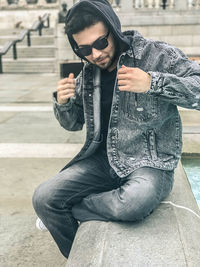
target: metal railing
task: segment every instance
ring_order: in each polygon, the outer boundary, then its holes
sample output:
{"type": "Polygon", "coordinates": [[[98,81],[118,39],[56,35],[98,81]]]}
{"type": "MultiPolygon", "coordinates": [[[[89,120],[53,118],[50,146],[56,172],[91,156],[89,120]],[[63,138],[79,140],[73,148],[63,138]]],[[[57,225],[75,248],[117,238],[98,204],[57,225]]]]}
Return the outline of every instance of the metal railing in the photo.
{"type": "Polygon", "coordinates": [[[7,41],[3,47],[4,48],[0,49],[0,74],[3,73],[2,60],[2,56],[6,54],[10,49],[12,46],[13,48],[13,59],[16,60],[17,58],[17,43],[22,42],[27,35],[27,44],[30,48],[31,44],[31,32],[36,31],[38,31],[39,36],[42,36],[42,29],[45,28],[49,28],[50,24],[50,19],[49,21],[50,14],[45,13],[41,18],[38,19],[40,20],[35,21],[30,29],[25,29],[21,31],[17,37],[13,40],[7,41]],[[47,23],[46,25],[44,24],[47,23]]]}

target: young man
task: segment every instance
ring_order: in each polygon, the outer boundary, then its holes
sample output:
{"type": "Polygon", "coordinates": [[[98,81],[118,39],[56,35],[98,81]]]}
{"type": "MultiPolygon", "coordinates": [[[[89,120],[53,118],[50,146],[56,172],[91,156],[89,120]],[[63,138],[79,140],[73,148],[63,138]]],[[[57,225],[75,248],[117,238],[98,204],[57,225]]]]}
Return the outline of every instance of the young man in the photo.
{"type": "Polygon", "coordinates": [[[181,154],[181,123],[177,105],[188,108],[200,109],[200,67],[196,63],[189,61],[183,53],[178,49],[165,43],[145,39],[136,31],[121,32],[121,26],[118,18],[107,0],[81,0],[69,10],[66,20],[66,28],[68,37],[73,50],[78,56],[86,61],[84,68],[75,81],[73,73],[58,83],[57,93],[54,94],[54,109],[56,118],[65,129],[73,131],[80,130],[86,123],[87,135],[86,142],[80,153],[56,176],[40,185],[36,190],[33,199],[33,205],[39,217],[50,232],[64,256],[68,257],[72,243],[78,227],[78,221],[96,220],[113,221],[132,221],[141,220],[150,214],[169,193],[172,188],[174,171],[181,154]]]}

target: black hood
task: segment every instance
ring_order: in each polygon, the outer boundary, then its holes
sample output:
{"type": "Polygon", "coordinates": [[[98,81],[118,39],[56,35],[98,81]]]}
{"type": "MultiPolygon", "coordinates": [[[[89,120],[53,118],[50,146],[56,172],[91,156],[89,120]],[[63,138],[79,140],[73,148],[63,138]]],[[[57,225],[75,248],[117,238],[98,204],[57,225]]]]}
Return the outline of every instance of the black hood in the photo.
{"type": "MultiPolygon", "coordinates": [[[[81,0],[73,6],[68,12],[66,18],[66,25],[73,15],[74,11],[78,8],[85,6],[87,7],[89,6],[93,8],[102,18],[109,26],[113,35],[114,35],[116,40],[117,40],[122,44],[123,48],[123,50],[127,50],[128,49],[130,45],[130,41],[121,31],[121,24],[119,19],[115,13],[109,2],[106,0],[81,0]]],[[[72,36],[68,35],[68,38],[72,48],[77,56],[81,58],[85,59],[74,50],[75,45],[75,42],[72,36]]]]}

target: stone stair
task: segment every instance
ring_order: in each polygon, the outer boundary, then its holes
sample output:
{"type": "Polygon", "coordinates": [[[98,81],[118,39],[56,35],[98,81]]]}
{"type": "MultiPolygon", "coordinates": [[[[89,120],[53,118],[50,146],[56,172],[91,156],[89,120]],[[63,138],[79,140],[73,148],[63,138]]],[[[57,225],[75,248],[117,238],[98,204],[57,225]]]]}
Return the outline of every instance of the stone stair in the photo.
{"type": "Polygon", "coordinates": [[[199,36],[200,28],[200,24],[194,25],[196,24],[185,24],[183,25],[145,25],[139,26],[135,25],[131,26],[127,26],[123,27],[123,30],[129,30],[134,29],[139,31],[144,37],[156,40],[158,40],[166,42],[175,46],[182,50],[188,57],[199,57],[200,55],[200,51],[199,47],[200,41],[200,34],[199,36]]]}
{"type": "MultiPolygon", "coordinates": [[[[55,37],[53,28],[47,28],[42,30],[42,36],[38,36],[38,32],[31,32],[31,45],[32,46],[28,47],[27,42],[27,38],[26,36],[22,42],[17,43],[17,60],[13,60],[13,52],[11,47],[7,54],[2,57],[3,67],[3,72],[6,73],[52,73],[56,72],[56,56],[55,37]]],[[[8,41],[14,39],[20,33],[21,29],[1,29],[0,34],[0,48],[8,41]]]]}
{"type": "Polygon", "coordinates": [[[179,110],[182,122],[183,128],[183,155],[185,154],[189,155],[188,154],[198,155],[200,151],[200,111],[196,110],[187,109],[179,107],[179,110]]]}
{"type": "Polygon", "coordinates": [[[196,126],[198,126],[200,129],[200,112],[198,110],[188,109],[183,108],[179,107],[179,110],[181,117],[183,125],[183,127],[196,126]]]}

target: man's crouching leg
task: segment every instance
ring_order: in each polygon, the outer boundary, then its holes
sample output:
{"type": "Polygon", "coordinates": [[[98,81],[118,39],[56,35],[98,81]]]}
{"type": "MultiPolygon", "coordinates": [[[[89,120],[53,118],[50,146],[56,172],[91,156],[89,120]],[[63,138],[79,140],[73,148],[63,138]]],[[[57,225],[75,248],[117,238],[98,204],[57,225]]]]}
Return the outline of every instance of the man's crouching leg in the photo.
{"type": "Polygon", "coordinates": [[[167,197],[171,190],[173,185],[174,171],[168,171],[160,170],[148,167],[143,167],[136,170],[128,176],[124,178],[119,179],[120,183],[118,188],[113,190],[97,194],[92,194],[83,199],[81,202],[73,206],[72,212],[74,217],[82,222],[88,219],[81,215],[86,213],[82,211],[85,211],[95,214],[100,215],[108,220],[115,221],[136,221],[144,219],[147,216],[158,206],[163,199],[167,197]]]}

